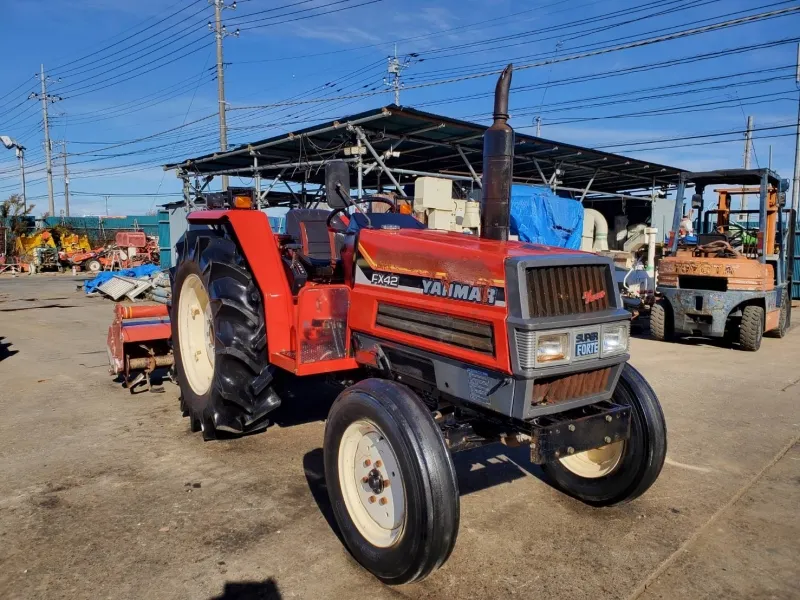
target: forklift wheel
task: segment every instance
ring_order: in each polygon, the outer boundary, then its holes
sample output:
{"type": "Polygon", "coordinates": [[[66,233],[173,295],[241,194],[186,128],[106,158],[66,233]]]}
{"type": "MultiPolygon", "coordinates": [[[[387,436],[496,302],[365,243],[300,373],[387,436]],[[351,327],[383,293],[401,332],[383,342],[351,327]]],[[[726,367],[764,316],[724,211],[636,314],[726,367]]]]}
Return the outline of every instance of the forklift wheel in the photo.
{"type": "Polygon", "coordinates": [[[630,364],[625,364],[612,398],[613,403],[631,406],[631,432],[628,440],[569,456],[543,466],[545,472],[556,488],[588,504],[595,506],[609,506],[633,500],[642,494],[655,482],[663,466],[667,447],[666,426],[661,408],[655,393],[645,379],[630,364]]]}
{"type": "Polygon", "coordinates": [[[454,547],[459,525],[459,497],[454,466],[439,429],[427,408],[413,392],[403,385],[378,379],[368,379],[344,390],[331,408],[325,430],[324,453],[325,476],[331,503],[344,543],[357,561],[386,584],[403,584],[421,580],[444,563],[454,547]]]}
{"type": "Polygon", "coordinates": [[[662,300],[652,306],[650,318],[650,329],[652,337],[661,341],[670,341],[674,336],[674,328],[673,317],[671,308],[666,301],[662,300]]]}
{"type": "Polygon", "coordinates": [[[181,410],[189,418],[192,431],[202,430],[205,440],[215,439],[219,431],[234,434],[248,433],[263,429],[268,423],[265,415],[281,403],[270,386],[271,374],[267,359],[265,322],[261,295],[245,265],[234,241],[212,231],[190,232],[179,250],[180,260],[174,276],[171,322],[176,374],[181,393],[181,410]]]}
{"type": "Polygon", "coordinates": [[[757,351],[760,347],[764,332],[764,310],[761,306],[749,305],[743,308],[739,336],[739,341],[743,349],[747,351],[757,351]]]}

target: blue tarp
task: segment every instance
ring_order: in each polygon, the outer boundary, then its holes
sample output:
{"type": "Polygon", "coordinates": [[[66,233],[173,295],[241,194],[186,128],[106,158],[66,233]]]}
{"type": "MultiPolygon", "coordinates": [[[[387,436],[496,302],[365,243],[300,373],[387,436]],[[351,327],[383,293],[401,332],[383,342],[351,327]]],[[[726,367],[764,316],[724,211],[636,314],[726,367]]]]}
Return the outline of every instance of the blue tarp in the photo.
{"type": "Polygon", "coordinates": [[[119,275],[126,277],[132,277],[139,278],[148,276],[161,270],[158,265],[147,264],[136,267],[130,269],[114,271],[104,271],[100,272],[92,279],[84,282],[84,289],[86,294],[94,293],[99,285],[109,280],[113,277],[119,275]]]}
{"type": "Polygon", "coordinates": [[[511,193],[511,234],[518,235],[521,241],[580,250],[583,225],[583,206],[575,200],[557,197],[548,187],[540,186],[513,185],[511,193]]]}

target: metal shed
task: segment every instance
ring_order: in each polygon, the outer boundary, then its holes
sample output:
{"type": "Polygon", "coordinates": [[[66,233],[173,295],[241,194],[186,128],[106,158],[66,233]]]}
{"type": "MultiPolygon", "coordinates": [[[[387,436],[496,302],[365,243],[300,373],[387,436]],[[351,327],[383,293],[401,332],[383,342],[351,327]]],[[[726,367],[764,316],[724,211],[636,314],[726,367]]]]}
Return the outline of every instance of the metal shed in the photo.
{"type": "MultiPolygon", "coordinates": [[[[324,164],[331,160],[340,159],[351,163],[356,175],[359,196],[366,190],[394,189],[400,196],[405,196],[404,185],[423,175],[450,178],[465,187],[480,188],[481,182],[483,135],[486,126],[408,108],[391,105],[286,134],[242,145],[225,153],[218,152],[168,165],[164,169],[175,169],[183,180],[186,200],[203,191],[214,176],[254,177],[259,206],[277,205],[269,193],[279,186],[297,200],[311,188],[318,189],[324,182],[324,164]]],[[[547,185],[561,195],[569,195],[579,199],[606,198],[650,200],[676,186],[682,169],[518,133],[515,142],[514,182],[547,185]]]]}

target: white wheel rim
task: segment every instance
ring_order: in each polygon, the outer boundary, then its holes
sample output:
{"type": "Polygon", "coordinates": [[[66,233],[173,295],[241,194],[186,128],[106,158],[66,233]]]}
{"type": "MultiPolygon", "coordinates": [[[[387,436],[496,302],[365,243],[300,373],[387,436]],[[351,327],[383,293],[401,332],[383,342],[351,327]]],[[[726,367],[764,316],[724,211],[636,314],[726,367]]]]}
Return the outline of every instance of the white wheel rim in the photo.
{"type": "Polygon", "coordinates": [[[89,264],[89,270],[92,272],[98,272],[100,269],[100,263],[95,261],[91,261],[89,264]]]}
{"type": "Polygon", "coordinates": [[[625,451],[625,441],[620,441],[594,449],[574,454],[560,459],[560,463],[567,469],[578,476],[591,479],[603,477],[614,471],[620,463],[625,451]]]}
{"type": "Polygon", "coordinates": [[[190,386],[197,395],[204,395],[210,387],[213,376],[215,358],[213,321],[209,298],[202,280],[197,275],[191,274],[184,280],[181,290],[178,311],[178,319],[179,341],[183,370],[190,386]]]}
{"type": "Polygon", "coordinates": [[[348,513],[362,536],[373,546],[385,548],[394,544],[401,535],[405,523],[406,505],[403,479],[396,456],[387,439],[375,424],[366,420],[359,420],[348,426],[343,435],[339,447],[338,460],[339,483],[348,513]]]}

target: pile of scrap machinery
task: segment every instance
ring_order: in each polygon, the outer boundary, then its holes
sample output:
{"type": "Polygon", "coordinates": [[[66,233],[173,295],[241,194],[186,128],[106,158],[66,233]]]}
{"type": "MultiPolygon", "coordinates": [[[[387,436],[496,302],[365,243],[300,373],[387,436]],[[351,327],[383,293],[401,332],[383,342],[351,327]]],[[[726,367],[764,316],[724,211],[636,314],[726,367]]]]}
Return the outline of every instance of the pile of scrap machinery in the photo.
{"type": "MultiPolygon", "coordinates": [[[[113,243],[92,246],[87,236],[67,231],[61,231],[57,228],[46,228],[27,235],[23,234],[17,237],[14,246],[15,256],[11,258],[21,271],[43,271],[54,270],[61,271],[70,268],[92,272],[98,272],[103,270],[126,269],[145,264],[159,264],[158,240],[140,231],[121,231],[117,232],[113,243]]],[[[13,264],[7,257],[5,264],[13,264]]]]}

